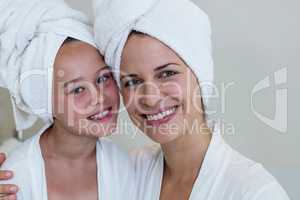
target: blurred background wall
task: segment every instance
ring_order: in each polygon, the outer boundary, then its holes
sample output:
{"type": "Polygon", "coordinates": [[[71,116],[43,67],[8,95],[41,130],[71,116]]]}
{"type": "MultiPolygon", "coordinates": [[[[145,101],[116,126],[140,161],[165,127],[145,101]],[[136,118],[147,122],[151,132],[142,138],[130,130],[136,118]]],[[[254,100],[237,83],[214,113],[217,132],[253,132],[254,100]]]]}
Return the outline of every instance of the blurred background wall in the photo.
{"type": "MultiPolygon", "coordinates": [[[[300,177],[300,142],[299,125],[300,121],[298,113],[300,109],[298,102],[300,102],[300,84],[299,80],[300,68],[299,54],[300,50],[300,28],[299,23],[300,15],[298,11],[300,7],[300,2],[292,0],[261,0],[244,1],[226,0],[222,1],[212,0],[194,0],[194,2],[207,12],[211,19],[213,34],[214,57],[216,72],[216,86],[218,90],[220,103],[216,105],[217,117],[223,125],[224,138],[235,148],[245,155],[263,164],[280,182],[293,200],[300,199],[299,183],[300,177]]],[[[14,130],[14,123],[12,119],[11,108],[7,93],[0,89],[0,143],[13,136],[14,130]]],[[[140,134],[135,135],[134,127],[128,126],[124,135],[112,136],[114,140],[126,149],[136,146],[141,146],[150,142],[149,140],[140,134]]],[[[84,12],[92,18],[91,2],[87,0],[66,0],[71,6],[84,12]]],[[[128,122],[126,112],[121,112],[120,122],[128,122]]],[[[28,130],[25,137],[29,137],[32,130],[28,130]]]]}

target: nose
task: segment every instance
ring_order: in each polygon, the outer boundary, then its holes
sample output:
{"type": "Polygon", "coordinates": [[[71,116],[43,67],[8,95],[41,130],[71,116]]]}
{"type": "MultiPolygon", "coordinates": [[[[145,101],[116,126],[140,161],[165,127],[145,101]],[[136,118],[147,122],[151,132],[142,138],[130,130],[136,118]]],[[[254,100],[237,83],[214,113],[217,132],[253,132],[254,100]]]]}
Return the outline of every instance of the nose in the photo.
{"type": "Polygon", "coordinates": [[[160,89],[158,85],[152,82],[148,82],[144,84],[141,89],[142,93],[139,103],[145,107],[149,108],[154,107],[156,107],[159,103],[162,97],[161,98],[161,93],[160,89]]]}
{"type": "Polygon", "coordinates": [[[105,99],[105,95],[103,91],[104,90],[100,90],[98,87],[94,87],[91,91],[91,105],[94,106],[98,104],[102,105],[103,104],[105,99]]]}

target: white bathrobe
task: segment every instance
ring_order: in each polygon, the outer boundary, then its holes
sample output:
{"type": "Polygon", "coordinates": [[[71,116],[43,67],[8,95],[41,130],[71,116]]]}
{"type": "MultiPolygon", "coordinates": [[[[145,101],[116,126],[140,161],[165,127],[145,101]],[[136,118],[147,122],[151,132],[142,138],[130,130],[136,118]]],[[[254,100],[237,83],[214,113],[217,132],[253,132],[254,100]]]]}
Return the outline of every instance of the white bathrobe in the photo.
{"type": "MultiPolygon", "coordinates": [[[[48,125],[37,134],[20,145],[10,153],[8,159],[0,169],[11,170],[15,173],[13,179],[6,181],[0,181],[0,184],[4,184],[9,183],[18,185],[20,189],[17,195],[17,200],[47,200],[47,185],[45,173],[45,166],[39,142],[40,137],[48,125]]],[[[98,171],[97,175],[98,183],[99,200],[133,200],[135,196],[134,168],[127,154],[122,151],[107,139],[99,139],[97,146],[97,165],[98,171]]]]}
{"type": "MultiPolygon", "coordinates": [[[[266,171],[261,164],[255,162],[243,156],[234,150],[223,140],[221,135],[215,132],[213,136],[199,174],[195,183],[191,194],[189,200],[288,200],[289,198],[286,193],[271,174],[266,171]]],[[[135,161],[135,165],[137,176],[138,193],[136,198],[139,200],[159,200],[160,195],[164,164],[164,157],[161,148],[157,146],[152,146],[136,151],[132,154],[135,161]]]]}

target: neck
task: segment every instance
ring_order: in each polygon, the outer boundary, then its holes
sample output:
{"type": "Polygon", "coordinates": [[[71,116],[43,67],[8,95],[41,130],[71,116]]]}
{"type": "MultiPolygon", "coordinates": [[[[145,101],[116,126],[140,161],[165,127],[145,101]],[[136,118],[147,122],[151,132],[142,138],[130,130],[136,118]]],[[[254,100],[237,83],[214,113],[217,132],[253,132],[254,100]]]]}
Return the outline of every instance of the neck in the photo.
{"type": "Polygon", "coordinates": [[[189,129],[184,132],[181,137],[169,143],[162,145],[162,149],[164,154],[165,162],[165,173],[174,178],[175,179],[191,179],[191,178],[195,179],[197,178],[204,159],[206,153],[212,137],[212,134],[205,124],[205,128],[199,130],[195,130],[189,129]]]}
{"type": "Polygon", "coordinates": [[[96,155],[96,148],[97,138],[93,138],[85,136],[76,135],[70,132],[63,128],[57,123],[56,123],[50,128],[41,136],[40,143],[44,157],[54,159],[58,159],[74,161],[79,160],[84,160],[92,158],[96,155]]]}

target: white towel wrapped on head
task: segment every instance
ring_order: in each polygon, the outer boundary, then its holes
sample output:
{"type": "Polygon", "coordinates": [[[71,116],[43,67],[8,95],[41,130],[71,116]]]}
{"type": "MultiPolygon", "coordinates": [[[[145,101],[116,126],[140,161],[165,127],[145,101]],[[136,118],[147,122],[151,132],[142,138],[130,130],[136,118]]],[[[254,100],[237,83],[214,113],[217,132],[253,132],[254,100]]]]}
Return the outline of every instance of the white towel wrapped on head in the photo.
{"type": "Polygon", "coordinates": [[[12,101],[17,130],[22,131],[32,126],[39,117],[48,123],[52,123],[52,92],[53,68],[55,57],[60,47],[67,37],[71,37],[85,42],[95,46],[92,31],[87,17],[81,13],[72,9],[65,4],[63,0],[1,0],[0,5],[0,86],[9,90],[12,101]]]}
{"type": "Polygon", "coordinates": [[[95,36],[97,45],[103,55],[105,55],[105,60],[107,64],[114,67],[116,78],[118,82],[120,65],[121,55],[127,39],[132,30],[144,33],[159,40],[176,52],[193,71],[201,84],[201,92],[204,99],[204,104],[206,108],[209,102],[205,98],[212,94],[212,89],[206,85],[212,83],[214,75],[211,45],[211,30],[209,18],[202,10],[189,0],[98,0],[94,0],[95,23],[94,26],[95,36]]]}

